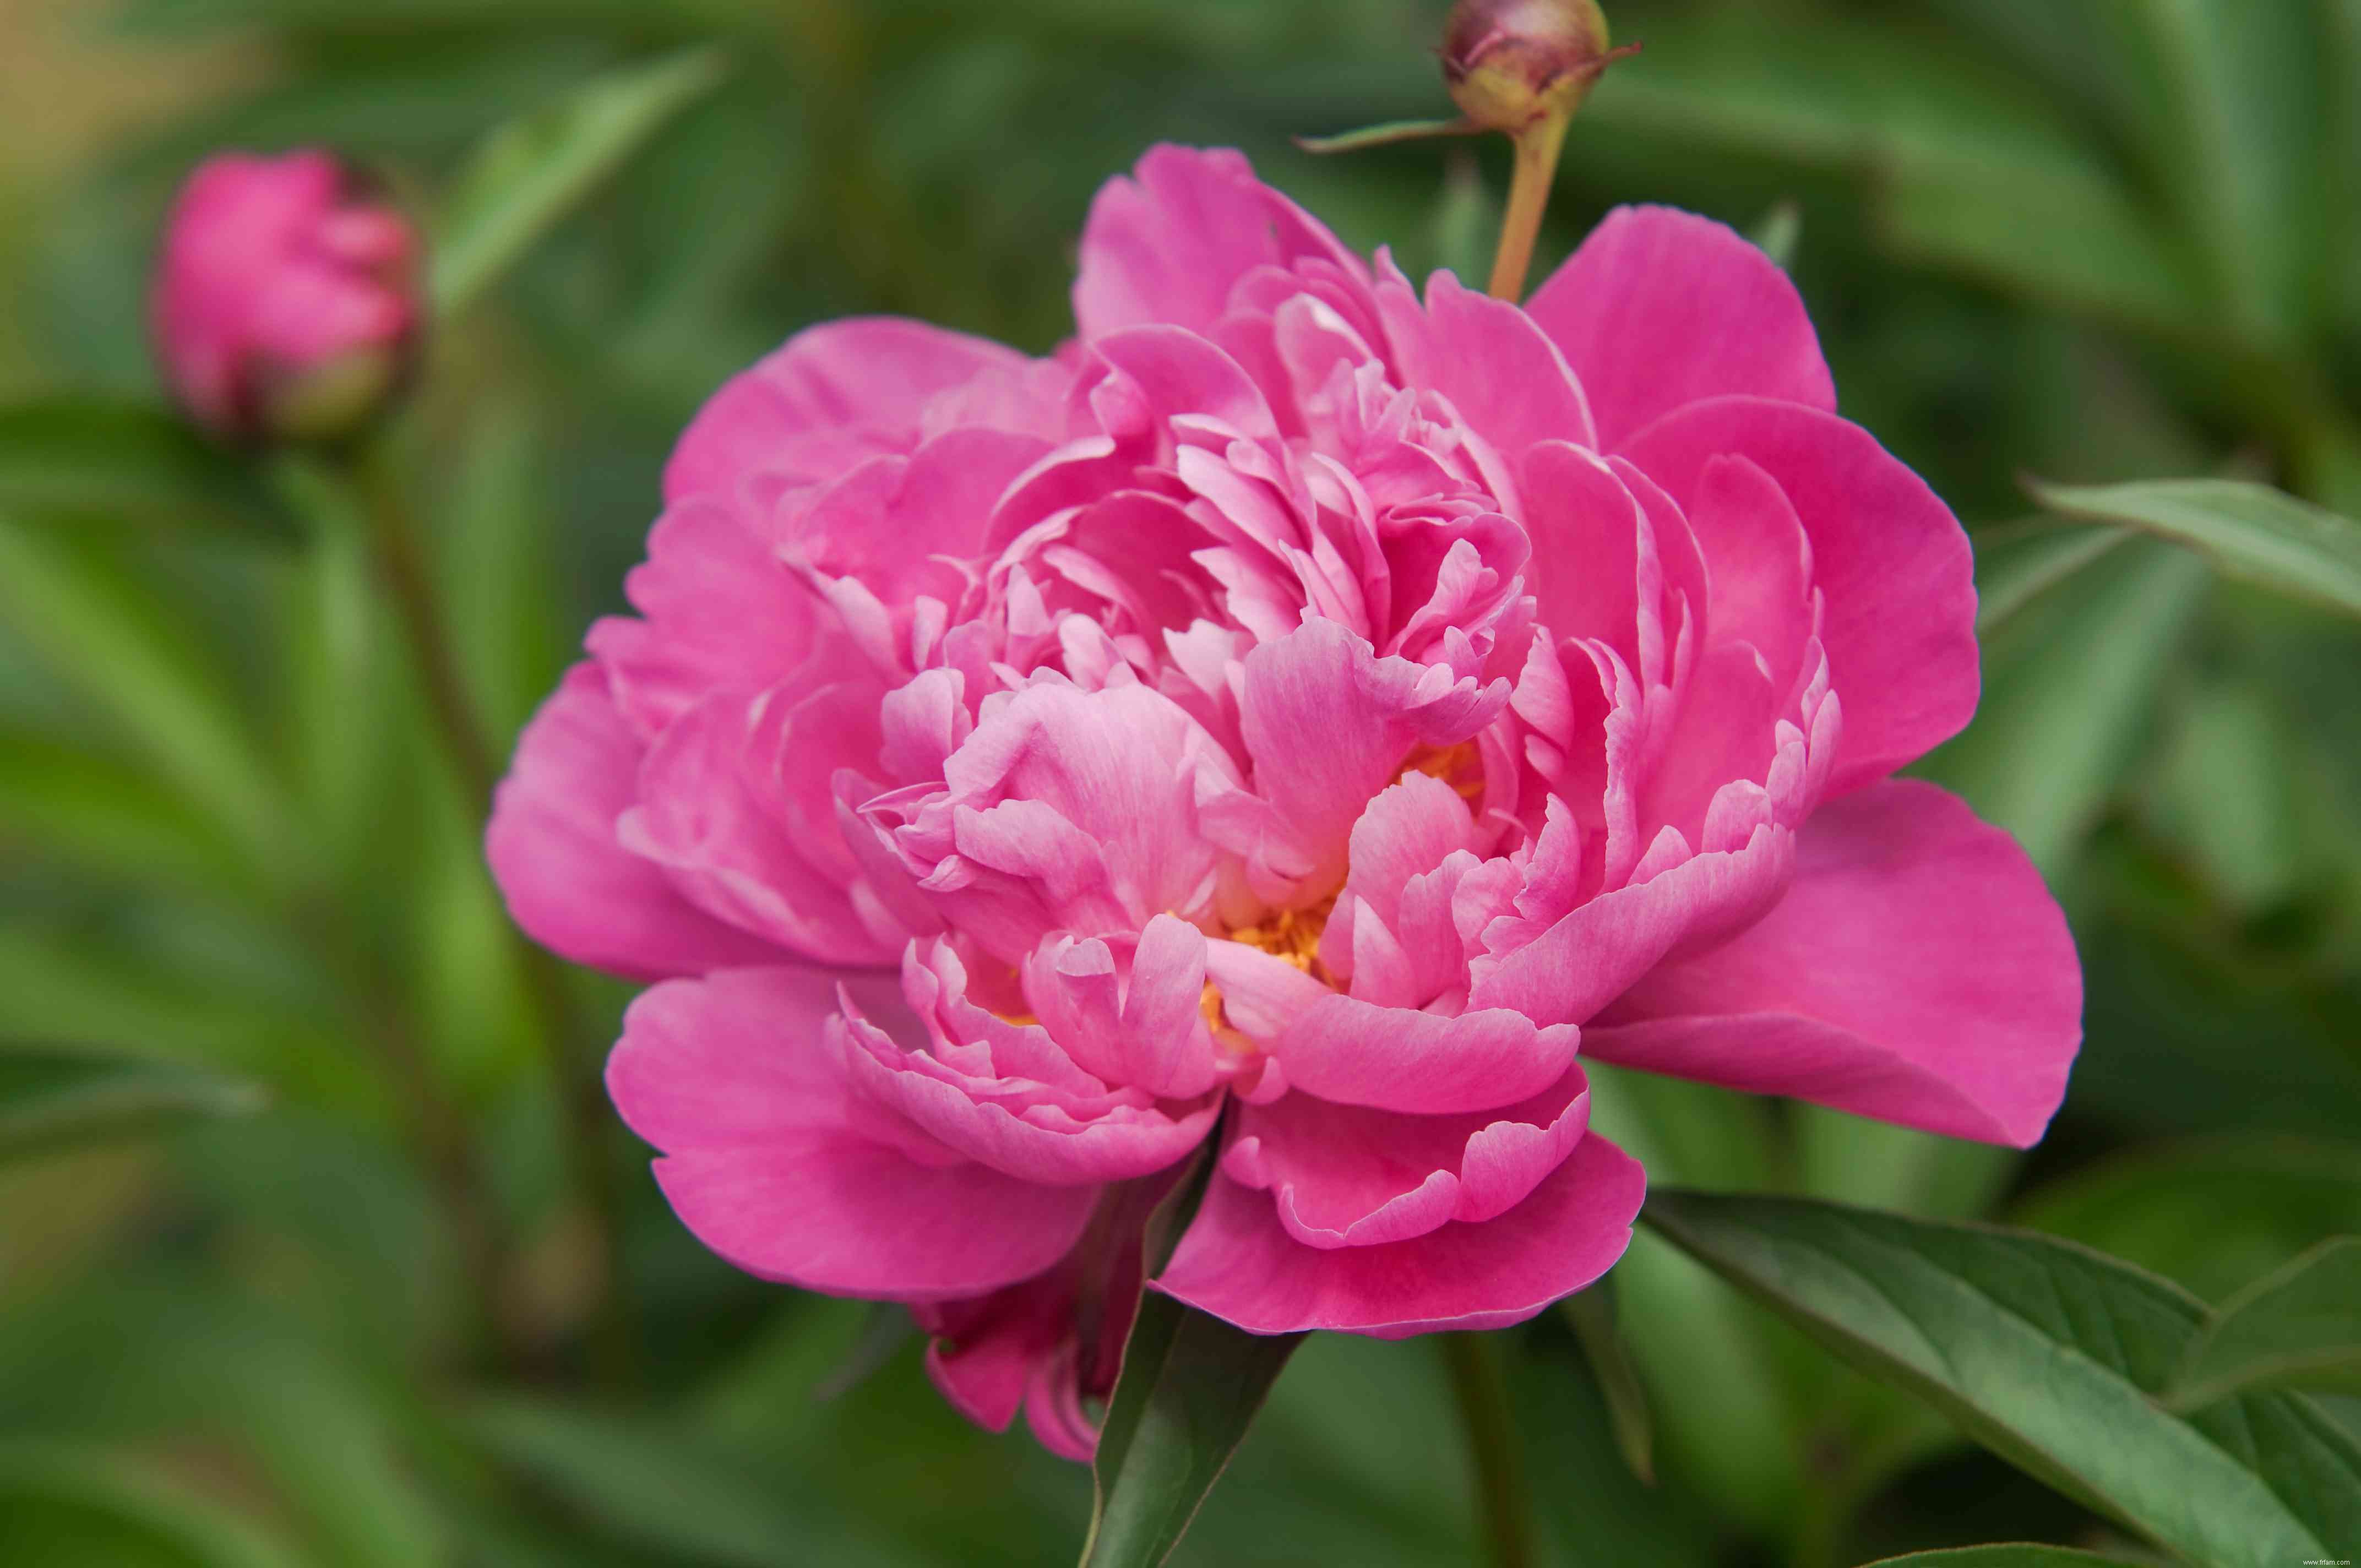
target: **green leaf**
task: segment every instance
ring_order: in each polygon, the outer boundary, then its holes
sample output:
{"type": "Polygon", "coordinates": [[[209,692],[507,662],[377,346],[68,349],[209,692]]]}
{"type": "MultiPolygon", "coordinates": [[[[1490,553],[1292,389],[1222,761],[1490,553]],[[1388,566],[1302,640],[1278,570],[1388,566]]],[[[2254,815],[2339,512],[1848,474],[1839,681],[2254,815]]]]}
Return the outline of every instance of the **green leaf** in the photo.
{"type": "Polygon", "coordinates": [[[1590,1365],[1608,1411],[1618,1446],[1633,1474],[1645,1483],[1654,1482],[1653,1423],[1645,1389],[1618,1335],[1612,1277],[1565,1300],[1563,1310],[1590,1365]]]}
{"type": "Polygon", "coordinates": [[[704,1563],[762,1568],[782,1562],[807,1541],[808,1521],[776,1500],[771,1482],[748,1469],[733,1446],[670,1423],[629,1420],[546,1399],[504,1397],[478,1402],[463,1419],[467,1431],[507,1465],[536,1479],[572,1507],[644,1548],[704,1563]]]}
{"type": "Polygon", "coordinates": [[[126,1458],[79,1444],[21,1439],[0,1442],[0,1542],[12,1562],[63,1568],[297,1568],[298,1558],[238,1514],[126,1458]]]}
{"type": "Polygon", "coordinates": [[[1084,1568],[1146,1568],[1165,1562],[1226,1466],[1273,1383],[1305,1334],[1255,1336],[1155,1291],[1142,1297],[1101,1433],[1094,1466],[1096,1505],[1082,1560],[1084,1568]]]}
{"type": "Polygon", "coordinates": [[[1926,775],[1962,795],[1985,817],[2014,833],[2044,872],[2055,877],[2069,866],[2085,834],[2114,796],[2146,730],[2157,691],[2202,603],[2209,577],[2202,560],[2152,541],[2133,540],[2116,547],[2018,612],[1986,648],[1984,700],[1971,729],[1922,763],[1926,775]]]}
{"type": "Polygon", "coordinates": [[[1979,598],[1976,629],[1979,638],[1988,638],[2048,590],[2098,559],[2131,535],[2127,530],[2072,527],[2042,519],[1978,531],[1972,537],[1976,583],[1979,598]]]}
{"type": "Polygon", "coordinates": [[[631,65],[597,77],[556,104],[500,126],[489,136],[457,178],[437,228],[430,290],[438,315],[447,318],[465,309],[678,111],[720,81],[725,60],[712,48],[697,48],[656,61],[631,65]]]}
{"type": "Polygon", "coordinates": [[[2361,1238],[2346,1236],[2323,1244],[2224,1304],[2190,1350],[2167,1398],[2176,1409],[2194,1410],[2248,1389],[2292,1387],[2361,1388],[2361,1238]]]}
{"type": "Polygon", "coordinates": [[[1940,1550],[1883,1560],[1868,1568],[2075,1568],[2120,1563],[2122,1560],[2059,1547],[2027,1543],[2012,1543],[1940,1550]]]}
{"type": "Polygon", "coordinates": [[[1796,1200],[1658,1190],[1642,1211],[1648,1224],[1861,1368],[1919,1395],[1989,1447],[2043,1480],[2209,1568],[2260,1568],[2333,1554],[2361,1536],[2361,1443],[2308,1399],[2255,1393],[2184,1420],[2155,1403],[2203,1326],[2203,1306],[2174,1286],[2067,1243],[2000,1228],[1933,1223],[1796,1200]]]}
{"type": "Polygon", "coordinates": [[[126,517],[145,525],[227,532],[284,543],[298,536],[291,520],[272,503],[243,459],[210,444],[171,411],[152,405],[69,397],[0,407],[0,503],[82,516],[126,517]]]}
{"type": "Polygon", "coordinates": [[[1482,127],[1464,119],[1428,119],[1389,122],[1323,137],[1297,137],[1296,145],[1305,152],[1319,155],[1345,153],[1411,141],[1480,134],[1482,127]]]}
{"type": "Polygon", "coordinates": [[[0,619],[46,663],[58,679],[109,717],[188,801],[219,825],[258,865],[282,864],[288,850],[290,815],[231,683],[212,650],[195,638],[153,590],[97,541],[26,526],[0,516],[0,619]]]}
{"type": "Polygon", "coordinates": [[[2037,1189],[2015,1208],[2011,1223],[2077,1241],[2173,1279],[2208,1300],[2220,1301],[2327,1236],[2361,1231],[2361,1146],[2271,1135],[2147,1144],[2037,1189]],[[2206,1216],[2202,1226],[2189,1223],[2193,1212],[2206,1216]]]}
{"type": "Polygon", "coordinates": [[[107,1060],[84,1056],[9,1051],[0,1054],[0,1163],[89,1143],[140,1135],[194,1120],[250,1114],[263,1107],[266,1096],[257,1086],[135,1061],[107,1060]]]}
{"type": "Polygon", "coordinates": [[[2229,576],[2352,615],[2361,616],[2361,524],[2266,486],[2220,479],[2182,479],[2083,488],[2028,485],[2037,502],[2051,510],[2081,521],[2134,527],[2201,551],[2229,576]]]}

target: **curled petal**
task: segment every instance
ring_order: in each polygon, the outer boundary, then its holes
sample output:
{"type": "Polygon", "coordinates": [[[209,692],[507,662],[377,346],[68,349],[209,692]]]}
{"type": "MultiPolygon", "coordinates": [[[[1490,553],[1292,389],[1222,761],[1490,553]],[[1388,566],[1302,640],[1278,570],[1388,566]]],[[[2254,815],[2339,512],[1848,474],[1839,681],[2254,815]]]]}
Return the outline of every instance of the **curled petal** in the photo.
{"type": "Polygon", "coordinates": [[[1257,1334],[1329,1330],[1394,1339],[1436,1331],[1491,1329],[1522,1321],[1599,1277],[1624,1252],[1646,1188],[1642,1168],[1612,1145],[1594,1135],[1583,1137],[1566,1158],[1515,1207],[1482,1223],[1453,1223],[1422,1235],[1381,1245],[1322,1248],[1304,1246],[1287,1233],[1268,1197],[1217,1173],[1191,1224],[1155,1288],[1257,1334]]]}
{"type": "Polygon", "coordinates": [[[1483,1110],[1517,1103],[1561,1080],[1575,1058],[1579,1036],[1571,1025],[1539,1025],[1523,1014],[1494,1007],[1451,1016],[1382,1005],[1332,992],[1301,1011],[1284,1028],[1270,1048],[1297,1091],[1339,1103],[1414,1113],[1444,1113],[1483,1110]]]}

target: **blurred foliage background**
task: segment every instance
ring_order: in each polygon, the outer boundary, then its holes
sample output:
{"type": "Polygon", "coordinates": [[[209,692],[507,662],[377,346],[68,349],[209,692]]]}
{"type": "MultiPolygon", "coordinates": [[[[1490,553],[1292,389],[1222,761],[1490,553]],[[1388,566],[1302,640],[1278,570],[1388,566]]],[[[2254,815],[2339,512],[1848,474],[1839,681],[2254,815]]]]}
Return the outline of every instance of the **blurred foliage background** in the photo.
{"type": "MultiPolygon", "coordinates": [[[[479,860],[480,808],[434,744],[414,672],[352,529],[278,526],[303,476],[256,493],[225,472],[214,520],[121,484],[58,483],[44,426],[0,414],[0,1561],[35,1565],[1027,1564],[1068,1560],[1089,1511],[1089,1475],[950,1413],[892,1318],[738,1277],[673,1223],[595,1079],[624,989],[534,965],[508,927],[479,860]]],[[[1755,233],[1786,260],[1818,321],[1846,411],[1928,477],[1980,536],[1988,696],[1973,729],[1925,767],[2025,840],[2068,905],[2089,971],[2088,1044],[2057,1129],[2029,1157],[1600,1069],[1598,1121],[1667,1181],[1800,1191],[1933,1216],[1999,1216],[2096,1244],[2219,1299],[2361,1217],[2361,641],[2348,621],[2226,579],[2169,543],[2031,524],[2021,476],[2077,483],[2204,474],[2259,479],[2361,513],[2361,4],[2346,0],[1617,0],[1616,31],[1647,51],[1609,76],[1575,129],[1543,266],[1618,201],[1675,202],[1755,233]]],[[[100,395],[153,401],[141,296],[163,203],[207,150],[324,143],[368,161],[423,214],[486,133],[620,65],[711,42],[729,70],[434,342],[401,461],[488,745],[502,751],[641,551],[667,446],[704,396],[801,323],[852,312],[899,311],[1044,350],[1065,332],[1073,242],[1093,188],[1157,138],[1234,144],[1355,244],[1480,276],[1506,167],[1491,148],[1428,144],[1315,160],[1290,137],[1440,112],[1433,0],[0,0],[0,409],[100,395]]],[[[1561,1317],[1516,1335],[1513,1387],[1553,1562],[1831,1566],[1913,1547],[2003,1538],[2112,1544],[2096,1519],[1838,1365],[1644,1234],[1615,1277],[1621,1327],[1656,1425],[1654,1485],[1625,1464],[1598,1379],[1561,1317]]],[[[1467,1563],[1472,1477],[1433,1347],[1326,1337],[1301,1354],[1181,1556],[1195,1564],[1467,1563]]]]}

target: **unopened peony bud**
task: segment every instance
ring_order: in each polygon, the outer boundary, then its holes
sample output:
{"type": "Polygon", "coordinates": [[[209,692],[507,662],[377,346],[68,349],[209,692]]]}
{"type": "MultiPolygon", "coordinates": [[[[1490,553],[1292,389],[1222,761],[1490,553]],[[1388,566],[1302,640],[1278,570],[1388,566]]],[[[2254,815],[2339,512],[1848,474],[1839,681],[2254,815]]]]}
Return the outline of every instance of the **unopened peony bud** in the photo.
{"type": "Polygon", "coordinates": [[[336,159],[323,151],[301,151],[272,159],[234,154],[214,158],[192,175],[172,209],[151,294],[155,345],[170,388],[193,418],[225,438],[255,441],[329,439],[357,431],[383,409],[405,378],[418,338],[415,234],[402,214],[373,197],[336,159]]]}
{"type": "Polygon", "coordinates": [[[1541,121],[1572,115],[1608,64],[1629,50],[1610,50],[1608,23],[1596,0],[1460,0],[1447,21],[1442,54],[1445,77],[1455,101],[1475,126],[1516,135],[1541,121]]]}

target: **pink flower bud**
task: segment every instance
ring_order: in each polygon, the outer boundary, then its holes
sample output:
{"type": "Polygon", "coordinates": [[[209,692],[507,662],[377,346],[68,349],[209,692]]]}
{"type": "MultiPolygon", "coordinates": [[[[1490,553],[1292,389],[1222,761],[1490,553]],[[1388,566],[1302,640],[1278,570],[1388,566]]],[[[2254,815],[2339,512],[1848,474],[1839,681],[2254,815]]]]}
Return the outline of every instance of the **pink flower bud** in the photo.
{"type": "Polygon", "coordinates": [[[1537,121],[1575,111],[1609,62],[1630,50],[1610,50],[1608,23],[1596,0],[1460,0],[1448,19],[1442,51],[1444,74],[1454,99],[1471,121],[1485,128],[1516,134],[1537,121]]]}
{"type": "Polygon", "coordinates": [[[155,345],[169,386],[193,418],[223,437],[247,440],[324,439],[352,432],[379,411],[396,389],[413,355],[419,314],[414,284],[415,238],[407,218],[376,199],[329,153],[306,149],[273,159],[235,154],[218,156],[200,167],[182,188],[168,224],[150,306],[155,345]]]}

